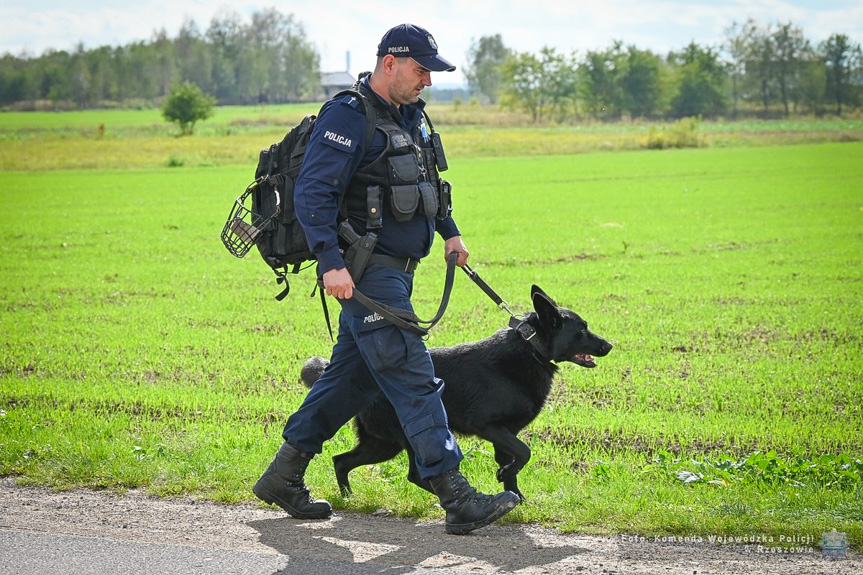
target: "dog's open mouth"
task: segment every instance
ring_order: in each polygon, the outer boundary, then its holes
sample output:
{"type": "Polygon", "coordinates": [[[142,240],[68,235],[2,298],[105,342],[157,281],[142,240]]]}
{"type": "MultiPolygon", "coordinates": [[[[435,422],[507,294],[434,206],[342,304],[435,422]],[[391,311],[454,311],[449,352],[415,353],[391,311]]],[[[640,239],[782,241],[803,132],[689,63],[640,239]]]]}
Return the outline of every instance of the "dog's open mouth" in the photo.
{"type": "Polygon", "coordinates": [[[587,354],[577,354],[573,357],[572,362],[586,368],[595,368],[597,365],[595,359],[591,355],[587,354]]]}

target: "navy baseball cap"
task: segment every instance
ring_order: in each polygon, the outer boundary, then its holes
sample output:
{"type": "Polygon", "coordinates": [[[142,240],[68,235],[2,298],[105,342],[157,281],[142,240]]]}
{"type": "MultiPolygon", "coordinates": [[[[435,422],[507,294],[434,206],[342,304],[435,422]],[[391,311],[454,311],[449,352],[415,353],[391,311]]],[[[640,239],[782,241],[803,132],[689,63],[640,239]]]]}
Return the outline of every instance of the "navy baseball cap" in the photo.
{"type": "Polygon", "coordinates": [[[438,54],[438,47],[433,37],[426,29],[410,24],[401,24],[387,31],[382,38],[378,46],[377,56],[381,57],[390,54],[397,57],[410,57],[423,67],[431,71],[439,72],[446,71],[454,71],[456,67],[438,54]]]}

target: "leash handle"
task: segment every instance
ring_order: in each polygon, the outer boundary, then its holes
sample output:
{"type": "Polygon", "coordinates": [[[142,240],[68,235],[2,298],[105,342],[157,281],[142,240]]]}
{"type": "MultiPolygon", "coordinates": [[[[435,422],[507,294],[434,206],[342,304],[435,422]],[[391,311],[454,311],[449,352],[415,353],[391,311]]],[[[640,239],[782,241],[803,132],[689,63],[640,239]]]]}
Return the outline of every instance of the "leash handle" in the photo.
{"type": "MultiPolygon", "coordinates": [[[[358,302],[370,310],[379,314],[385,319],[400,328],[417,334],[423,337],[427,336],[430,329],[436,325],[443,316],[448,305],[454,282],[455,270],[458,254],[454,251],[448,258],[444,289],[440,305],[437,312],[431,320],[422,320],[415,313],[381,303],[366,296],[354,286],[353,296],[358,302]]],[[[324,295],[325,291],[321,277],[316,284],[321,292],[321,299],[331,339],[333,335],[329,320],[329,316],[324,295]]]]}
{"type": "Polygon", "coordinates": [[[501,309],[506,311],[511,317],[515,318],[515,316],[506,303],[479,275],[479,274],[466,264],[462,268],[471,280],[501,309]]]}
{"type": "Polygon", "coordinates": [[[438,311],[432,319],[426,320],[421,319],[413,313],[408,311],[386,305],[371,299],[361,293],[358,289],[354,288],[354,297],[367,308],[380,314],[388,321],[403,329],[410,331],[424,337],[428,334],[429,330],[437,324],[443,316],[448,305],[454,282],[455,270],[458,254],[453,251],[447,261],[447,268],[444,289],[438,311]]]}

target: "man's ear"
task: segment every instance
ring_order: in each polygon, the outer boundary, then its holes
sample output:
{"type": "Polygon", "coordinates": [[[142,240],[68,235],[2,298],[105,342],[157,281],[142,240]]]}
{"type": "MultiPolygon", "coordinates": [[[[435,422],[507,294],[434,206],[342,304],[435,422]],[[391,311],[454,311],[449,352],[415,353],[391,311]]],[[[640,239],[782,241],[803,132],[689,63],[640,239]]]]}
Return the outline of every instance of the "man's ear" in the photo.
{"type": "Polygon", "coordinates": [[[390,75],[393,74],[398,63],[396,57],[391,54],[388,54],[382,57],[382,66],[385,72],[390,75]]]}

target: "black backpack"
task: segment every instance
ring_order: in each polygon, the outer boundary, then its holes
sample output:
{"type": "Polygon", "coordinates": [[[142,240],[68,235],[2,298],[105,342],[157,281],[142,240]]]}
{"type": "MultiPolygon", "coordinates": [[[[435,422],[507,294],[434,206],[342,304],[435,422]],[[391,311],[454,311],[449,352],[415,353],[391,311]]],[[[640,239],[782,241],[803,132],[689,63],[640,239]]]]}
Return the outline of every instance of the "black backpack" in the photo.
{"type": "MultiPolygon", "coordinates": [[[[264,260],[276,274],[278,284],[285,283],[283,291],[276,296],[276,300],[282,300],[290,290],[287,273],[296,274],[303,268],[302,264],[315,261],[315,256],[310,250],[303,230],[297,219],[294,204],[294,186],[304,159],[307,144],[315,123],[316,115],[308,115],[285,135],[283,139],[266,149],[261,150],[253,181],[236,200],[221,233],[221,240],[230,253],[239,258],[244,257],[254,244],[264,260]]],[[[371,102],[356,90],[341,91],[337,96],[350,95],[359,99],[364,105],[366,120],[366,149],[370,145],[375,129],[376,113],[371,102]]]]}

